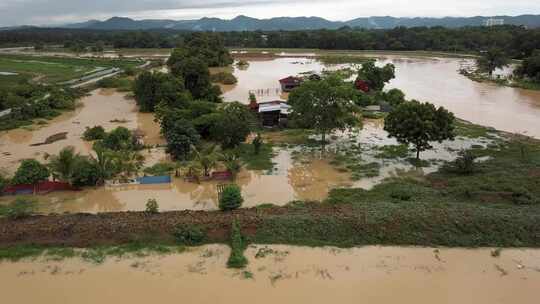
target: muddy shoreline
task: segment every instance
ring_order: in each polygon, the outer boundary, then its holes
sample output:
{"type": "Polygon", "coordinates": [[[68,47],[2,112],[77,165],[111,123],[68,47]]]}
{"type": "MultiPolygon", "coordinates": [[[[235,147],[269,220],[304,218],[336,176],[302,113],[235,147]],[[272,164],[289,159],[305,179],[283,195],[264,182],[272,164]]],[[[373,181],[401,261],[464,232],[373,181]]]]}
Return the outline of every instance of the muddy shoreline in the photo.
{"type": "Polygon", "coordinates": [[[200,226],[206,233],[206,243],[228,243],[231,223],[234,219],[240,220],[243,235],[253,242],[257,243],[347,247],[363,245],[400,245],[466,247],[540,247],[540,213],[524,210],[519,212],[502,209],[493,210],[472,205],[451,207],[424,205],[421,212],[417,212],[404,203],[389,210],[383,203],[368,204],[360,207],[346,204],[338,205],[308,203],[304,206],[240,209],[232,212],[210,211],[175,211],[152,214],[141,212],[126,212],[93,214],[73,214],[34,216],[17,220],[0,219],[0,248],[4,248],[22,245],[88,247],[126,244],[137,241],[166,244],[174,244],[173,233],[179,225],[200,226]]]}

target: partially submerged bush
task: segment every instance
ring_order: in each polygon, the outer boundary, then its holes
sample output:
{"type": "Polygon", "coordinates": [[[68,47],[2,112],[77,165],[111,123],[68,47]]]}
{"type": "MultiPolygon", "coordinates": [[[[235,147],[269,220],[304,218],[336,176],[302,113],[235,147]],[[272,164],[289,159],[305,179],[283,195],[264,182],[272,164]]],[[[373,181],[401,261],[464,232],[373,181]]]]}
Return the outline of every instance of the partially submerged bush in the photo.
{"type": "Polygon", "coordinates": [[[232,224],[231,233],[231,244],[230,242],[231,249],[231,253],[227,262],[227,266],[230,268],[244,268],[248,263],[247,259],[244,255],[244,250],[247,248],[246,243],[241,234],[240,225],[238,221],[234,220],[232,224]]]}
{"type": "Polygon", "coordinates": [[[228,72],[220,72],[210,76],[212,82],[221,83],[221,84],[230,85],[237,83],[237,79],[232,73],[228,72]]]}
{"type": "Polygon", "coordinates": [[[463,150],[459,152],[459,155],[453,163],[450,169],[452,171],[459,174],[468,175],[473,174],[475,171],[475,161],[476,157],[471,151],[463,150]]]}
{"type": "Polygon", "coordinates": [[[206,239],[206,233],[201,226],[193,225],[189,225],[185,224],[183,225],[179,225],[176,229],[173,235],[178,243],[181,244],[190,246],[199,245],[203,243],[206,239]]]}
{"type": "Polygon", "coordinates": [[[236,185],[229,185],[224,188],[219,201],[219,208],[223,211],[227,211],[237,209],[241,206],[244,200],[241,194],[241,188],[236,185]]]}
{"type": "Polygon", "coordinates": [[[34,159],[26,159],[28,160],[23,160],[20,166],[17,170],[12,180],[12,184],[34,184],[48,179],[50,175],[48,168],[34,159]]]}
{"type": "Polygon", "coordinates": [[[0,214],[3,214],[9,218],[15,220],[27,217],[32,215],[34,211],[35,207],[35,202],[19,198],[14,201],[8,205],[1,208],[0,210],[0,214]]]}
{"type": "Polygon", "coordinates": [[[149,213],[159,213],[159,207],[158,203],[156,199],[149,199],[146,204],[146,212],[149,213]]]}
{"type": "Polygon", "coordinates": [[[106,133],[105,129],[101,126],[95,126],[91,128],[87,127],[83,134],[83,139],[87,141],[99,140],[103,139],[106,135],[106,133]]]}

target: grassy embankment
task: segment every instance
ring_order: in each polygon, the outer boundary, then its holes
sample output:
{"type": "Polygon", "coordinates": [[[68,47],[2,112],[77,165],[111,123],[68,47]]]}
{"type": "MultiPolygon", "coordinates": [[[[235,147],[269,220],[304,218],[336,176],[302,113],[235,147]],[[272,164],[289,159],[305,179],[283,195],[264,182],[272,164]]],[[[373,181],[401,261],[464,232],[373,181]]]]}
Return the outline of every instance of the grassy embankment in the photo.
{"type": "MultiPolygon", "coordinates": [[[[402,245],[468,247],[540,247],[540,140],[512,140],[506,139],[497,141],[487,148],[473,148],[471,152],[478,156],[488,156],[487,160],[475,164],[473,174],[461,174],[449,169],[430,174],[423,178],[392,178],[370,190],[356,189],[334,189],[325,202],[293,202],[285,207],[265,206],[228,212],[166,212],[151,216],[133,212],[104,215],[65,215],[23,218],[18,220],[0,219],[0,248],[0,257],[11,259],[48,253],[51,247],[34,247],[39,246],[83,245],[92,247],[85,256],[96,254],[99,260],[110,252],[114,255],[128,248],[161,248],[152,252],[173,250],[179,246],[209,243],[231,243],[231,225],[235,219],[239,222],[243,241],[235,247],[244,247],[246,243],[284,244],[316,246],[328,245],[345,247],[377,244],[382,245],[402,245]],[[179,228],[184,238],[173,237],[179,234],[179,228]]],[[[289,130],[264,135],[272,138],[274,145],[288,145],[308,142],[309,131],[289,130]]],[[[491,137],[491,129],[459,123],[458,135],[472,137],[491,137]]],[[[238,236],[233,233],[232,239],[238,244],[238,236]]]]}

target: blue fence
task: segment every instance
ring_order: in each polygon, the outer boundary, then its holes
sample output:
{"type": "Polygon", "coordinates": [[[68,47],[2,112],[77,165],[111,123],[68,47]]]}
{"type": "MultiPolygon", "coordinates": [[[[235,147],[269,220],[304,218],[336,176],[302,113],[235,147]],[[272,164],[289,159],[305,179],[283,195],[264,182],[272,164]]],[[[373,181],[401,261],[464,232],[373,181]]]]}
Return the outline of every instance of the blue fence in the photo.
{"type": "Polygon", "coordinates": [[[141,183],[139,184],[162,184],[171,183],[171,177],[169,176],[145,176],[140,178],[137,180],[141,183]]]}

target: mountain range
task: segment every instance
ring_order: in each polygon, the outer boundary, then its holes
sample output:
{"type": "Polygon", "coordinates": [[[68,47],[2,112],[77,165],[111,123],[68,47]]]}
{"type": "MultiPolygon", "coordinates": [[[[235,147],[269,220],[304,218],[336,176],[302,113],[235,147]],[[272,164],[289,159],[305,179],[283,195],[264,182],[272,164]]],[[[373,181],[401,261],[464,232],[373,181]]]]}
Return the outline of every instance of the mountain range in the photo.
{"type": "Polygon", "coordinates": [[[279,17],[267,19],[258,19],[240,15],[233,19],[205,18],[194,20],[182,20],[152,19],[136,20],[124,17],[113,17],[104,21],[94,20],[61,26],[60,27],[67,28],[109,30],[135,30],[166,29],[200,31],[219,31],[290,30],[335,29],[346,26],[373,29],[390,29],[400,26],[409,27],[428,26],[426,27],[441,26],[452,28],[467,26],[481,26],[489,19],[504,19],[504,24],[521,25],[533,28],[540,27],[540,15],[500,16],[486,17],[482,16],[468,17],[445,17],[441,18],[423,17],[410,18],[404,17],[364,17],[346,21],[332,21],[317,17],[279,17]]]}

